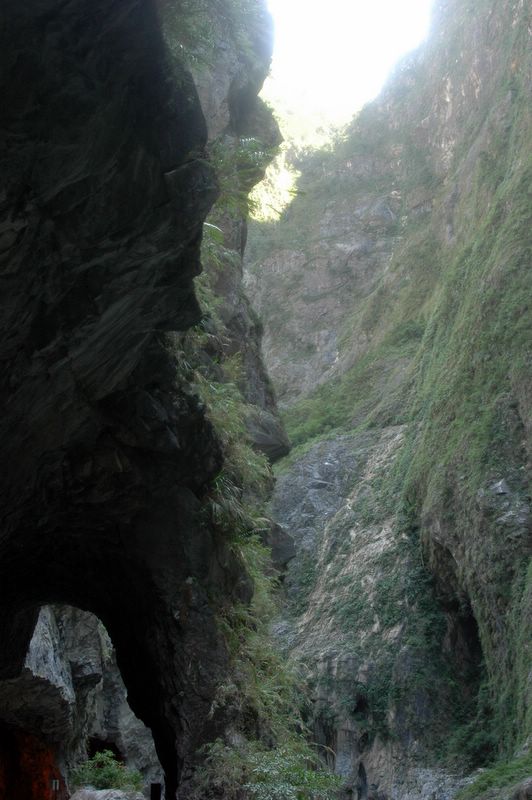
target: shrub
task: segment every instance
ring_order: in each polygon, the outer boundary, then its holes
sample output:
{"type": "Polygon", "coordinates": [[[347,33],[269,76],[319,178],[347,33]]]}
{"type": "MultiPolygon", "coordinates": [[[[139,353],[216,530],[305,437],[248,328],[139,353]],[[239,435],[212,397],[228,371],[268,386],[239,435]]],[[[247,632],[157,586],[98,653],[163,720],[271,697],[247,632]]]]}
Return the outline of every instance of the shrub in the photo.
{"type": "Polygon", "coordinates": [[[503,796],[501,790],[510,790],[520,782],[530,776],[532,768],[532,753],[528,753],[508,762],[501,762],[486,770],[471,784],[460,791],[457,796],[457,800],[475,800],[484,797],[486,792],[498,792],[489,796],[494,798],[503,796]]]}
{"type": "MultiPolygon", "coordinates": [[[[318,760],[302,742],[293,741],[274,750],[268,750],[259,743],[242,740],[239,747],[228,747],[218,740],[207,748],[207,755],[202,774],[198,775],[198,790],[202,794],[202,783],[229,799],[242,797],[242,789],[254,800],[335,800],[342,785],[342,778],[326,771],[318,760]]],[[[199,795],[193,794],[194,799],[199,795]]]]}
{"type": "Polygon", "coordinates": [[[128,769],[122,764],[117,761],[112,751],[106,750],[97,753],[91,758],[77,767],[71,775],[71,782],[74,787],[91,786],[97,789],[121,789],[140,790],[143,785],[143,779],[139,772],[128,769]]]}

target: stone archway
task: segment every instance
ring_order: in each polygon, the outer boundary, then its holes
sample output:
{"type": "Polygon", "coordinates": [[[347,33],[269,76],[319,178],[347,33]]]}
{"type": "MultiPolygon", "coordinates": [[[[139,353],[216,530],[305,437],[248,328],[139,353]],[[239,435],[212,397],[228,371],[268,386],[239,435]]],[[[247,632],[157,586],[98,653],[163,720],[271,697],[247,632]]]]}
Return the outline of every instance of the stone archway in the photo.
{"type": "Polygon", "coordinates": [[[198,501],[186,492],[191,507],[172,505],[163,512],[160,506],[155,517],[142,516],[142,524],[91,538],[89,528],[83,536],[77,536],[77,553],[69,552],[67,536],[62,540],[55,530],[53,553],[60,549],[62,557],[51,563],[42,558],[38,563],[27,556],[31,551],[22,550],[20,558],[11,558],[9,576],[4,574],[2,584],[11,603],[4,607],[0,629],[2,636],[2,679],[13,679],[19,675],[32,631],[33,609],[24,605],[35,591],[34,603],[39,598],[69,603],[92,611],[103,621],[116,648],[117,662],[127,687],[131,708],[152,730],[159,759],[165,771],[168,796],[175,792],[180,768],[204,741],[215,735],[221,720],[209,714],[218,682],[229,665],[223,641],[219,635],[209,593],[218,590],[218,597],[229,597],[233,587],[243,586],[242,598],[249,589],[223,550],[213,540],[212,534],[195,520],[193,511],[199,508],[198,501]],[[105,543],[126,537],[128,546],[113,557],[105,543]],[[226,566],[213,576],[212,562],[226,566]]]}
{"type": "MultiPolygon", "coordinates": [[[[42,607],[19,677],[0,682],[0,728],[2,744],[0,756],[0,775],[4,776],[0,786],[17,786],[20,797],[62,798],[61,787],[69,783],[72,768],[84,759],[104,750],[110,750],[124,765],[141,773],[146,783],[161,782],[162,771],[156,755],[151,733],[132,712],[127,701],[127,693],[116,664],[114,649],[104,626],[93,614],[65,606],[42,607]],[[60,780],[55,792],[51,791],[53,780],[60,780]]],[[[11,797],[13,793],[7,790],[0,796],[11,797]]]]}

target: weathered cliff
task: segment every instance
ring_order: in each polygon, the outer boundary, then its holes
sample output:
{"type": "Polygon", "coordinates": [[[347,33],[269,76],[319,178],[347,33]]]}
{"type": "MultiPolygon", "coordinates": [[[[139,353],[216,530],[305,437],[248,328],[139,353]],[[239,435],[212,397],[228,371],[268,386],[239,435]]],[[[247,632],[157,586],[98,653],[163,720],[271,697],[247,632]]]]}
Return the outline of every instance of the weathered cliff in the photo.
{"type": "MultiPolygon", "coordinates": [[[[200,270],[200,245],[205,218],[220,190],[206,151],[208,131],[192,75],[183,60],[193,61],[205,41],[196,12],[188,3],[45,1],[27,7],[10,1],[2,9],[1,215],[2,326],[2,527],[0,535],[0,679],[0,718],[7,720],[0,781],[4,794],[40,747],[47,754],[18,781],[20,796],[34,798],[76,751],[91,728],[86,690],[110,673],[99,662],[87,680],[77,674],[68,647],[87,648],[77,621],[65,636],[36,636],[50,674],[39,683],[43,670],[31,660],[36,621],[48,613],[50,631],[56,628],[52,611],[38,612],[46,603],[65,604],[94,613],[107,627],[132,710],[151,729],[170,798],[201,745],[226,728],[228,711],[214,700],[231,662],[220,620],[236,604],[248,604],[253,590],[239,553],[212,519],[212,482],[224,463],[225,450],[182,363],[182,332],[202,317],[192,282],[200,270]],[[68,654],[62,667],[57,648],[68,654]]],[[[243,20],[229,2],[214,9],[228,46],[228,63],[205,73],[220,80],[216,109],[206,115],[225,135],[242,136],[258,111],[256,94],[267,69],[271,36],[263,7],[251,3],[243,20]],[[248,20],[255,22],[245,37],[248,20]]],[[[255,355],[255,388],[261,391],[260,357],[255,355]]],[[[247,329],[248,348],[260,348],[247,329]]],[[[273,396],[267,411],[275,421],[273,396]]]]}
{"type": "MultiPolygon", "coordinates": [[[[292,608],[281,628],[288,649],[307,666],[314,694],[316,735],[338,752],[338,768],[357,791],[406,798],[428,796],[431,777],[414,777],[419,766],[453,764],[465,770],[498,754],[512,755],[530,736],[530,520],[530,223],[530,9],[526,3],[500,1],[437,4],[430,41],[398,67],[381,96],[358,115],[346,132],[330,149],[300,157],[300,192],[278,223],[259,224],[252,230],[248,282],[265,324],[266,360],[286,410],[285,417],[293,441],[304,446],[283,469],[274,503],[278,517],[294,535],[298,557],[291,563],[287,583],[292,608]]],[[[445,798],[455,791],[452,784],[431,790],[445,798]]]]}

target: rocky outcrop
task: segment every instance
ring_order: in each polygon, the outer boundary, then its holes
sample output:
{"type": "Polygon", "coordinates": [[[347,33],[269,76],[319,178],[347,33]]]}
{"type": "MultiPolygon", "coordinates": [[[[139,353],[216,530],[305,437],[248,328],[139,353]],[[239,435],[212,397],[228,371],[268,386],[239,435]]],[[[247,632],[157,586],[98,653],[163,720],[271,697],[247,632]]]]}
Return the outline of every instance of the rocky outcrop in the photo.
{"type": "MultiPolygon", "coordinates": [[[[270,54],[271,19],[258,8],[260,24],[255,23],[249,32],[252,57],[248,52],[227,46],[227,22],[221,18],[216,21],[210,34],[213,41],[219,43],[206,56],[208,68],[202,63],[193,70],[208,128],[209,147],[220,177],[221,194],[208,219],[208,226],[216,231],[219,238],[210,249],[204,248],[203,266],[215,301],[215,308],[206,303],[203,309],[211,339],[210,348],[203,348],[199,360],[206,368],[210,357],[212,377],[219,377],[219,364],[232,359],[238,359],[237,385],[246,403],[246,428],[255,448],[273,462],[289,453],[289,443],[277,410],[276,396],[262,359],[262,324],[252,307],[243,287],[243,257],[247,240],[248,194],[261,179],[281,140],[279,129],[269,108],[257,96],[269,68],[270,54]]],[[[243,8],[236,12],[235,25],[242,25],[243,8]]]]}
{"type": "Polygon", "coordinates": [[[151,732],[134,714],[129,706],[126,689],[116,663],[116,657],[111,645],[108,651],[101,682],[94,693],[91,706],[86,713],[87,727],[85,739],[88,744],[90,753],[108,748],[116,752],[127,768],[138,771],[147,785],[152,783],[163,784],[162,770],[157,757],[151,732]]]}
{"type": "MultiPolygon", "coordinates": [[[[284,217],[280,224],[268,223],[273,232],[263,240],[251,236],[246,276],[246,286],[264,323],[264,344],[265,356],[281,402],[285,406],[346,371],[367,348],[368,336],[362,331],[343,348],[345,322],[375,289],[386,270],[399,235],[397,228],[400,200],[397,192],[391,191],[390,196],[376,196],[373,184],[358,189],[359,175],[368,169],[367,164],[350,164],[350,172],[337,171],[316,159],[317,163],[302,163],[301,192],[312,197],[310,209],[297,201],[284,213],[291,233],[283,234],[284,217]],[[320,184],[325,182],[324,173],[327,179],[336,184],[339,196],[327,201],[321,193],[320,184]],[[286,306],[286,298],[290,298],[290,311],[286,306]]],[[[389,164],[377,164],[374,174],[376,181],[389,179],[389,164]]]]}
{"type": "MultiPolygon", "coordinates": [[[[207,129],[191,75],[167,45],[156,6],[148,0],[122,3],[44,0],[35,5],[4,3],[1,56],[2,91],[0,228],[2,360],[2,529],[0,535],[0,676],[7,717],[11,716],[10,681],[47,684],[33,707],[13,709],[13,718],[57,746],[73,712],[72,688],[88,690],[101,672],[98,656],[70,662],[70,672],[56,657],[57,622],[41,607],[48,603],[65,603],[94,613],[108,629],[132,710],[150,727],[165,777],[167,797],[174,797],[180,774],[200,745],[223,728],[223,710],[211,707],[215,691],[230,662],[215,616],[222,605],[249,601],[251,586],[237,557],[209,523],[204,511],[205,489],[222,464],[221,449],[203,408],[178,370],[176,335],[201,318],[194,291],[203,221],[218,192],[214,171],[205,158],[207,129]],[[41,725],[38,704],[48,704],[49,725],[41,725]]],[[[252,110],[259,77],[246,87],[246,107],[252,110]]]]}
{"type": "Polygon", "coordinates": [[[60,759],[83,752],[87,733],[87,713],[92,706],[95,691],[101,681],[105,665],[104,648],[111,648],[102,638],[106,634],[94,616],[70,608],[55,613],[53,607],[43,607],[40,611],[22,672],[18,677],[0,683],[0,700],[3,720],[24,730],[38,732],[46,741],[63,744],[60,759]],[[73,642],[73,630],[77,631],[78,640],[73,642]]]}
{"type": "Polygon", "coordinates": [[[143,800],[144,796],[142,793],[132,791],[108,790],[80,789],[72,795],[71,800],[143,800]]]}

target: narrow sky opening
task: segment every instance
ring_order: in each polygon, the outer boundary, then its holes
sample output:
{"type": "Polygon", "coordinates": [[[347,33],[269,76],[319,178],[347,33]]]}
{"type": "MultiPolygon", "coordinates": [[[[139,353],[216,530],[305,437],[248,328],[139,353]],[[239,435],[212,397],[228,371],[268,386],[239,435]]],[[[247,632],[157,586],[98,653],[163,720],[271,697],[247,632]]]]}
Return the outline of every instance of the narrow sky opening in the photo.
{"type": "Polygon", "coordinates": [[[420,44],[428,32],[432,0],[327,0],[323,3],[312,0],[267,0],[275,25],[275,40],[272,73],[266,88],[266,97],[292,114],[336,125],[347,122],[360,107],[378,94],[393,66],[400,57],[420,44]]]}

